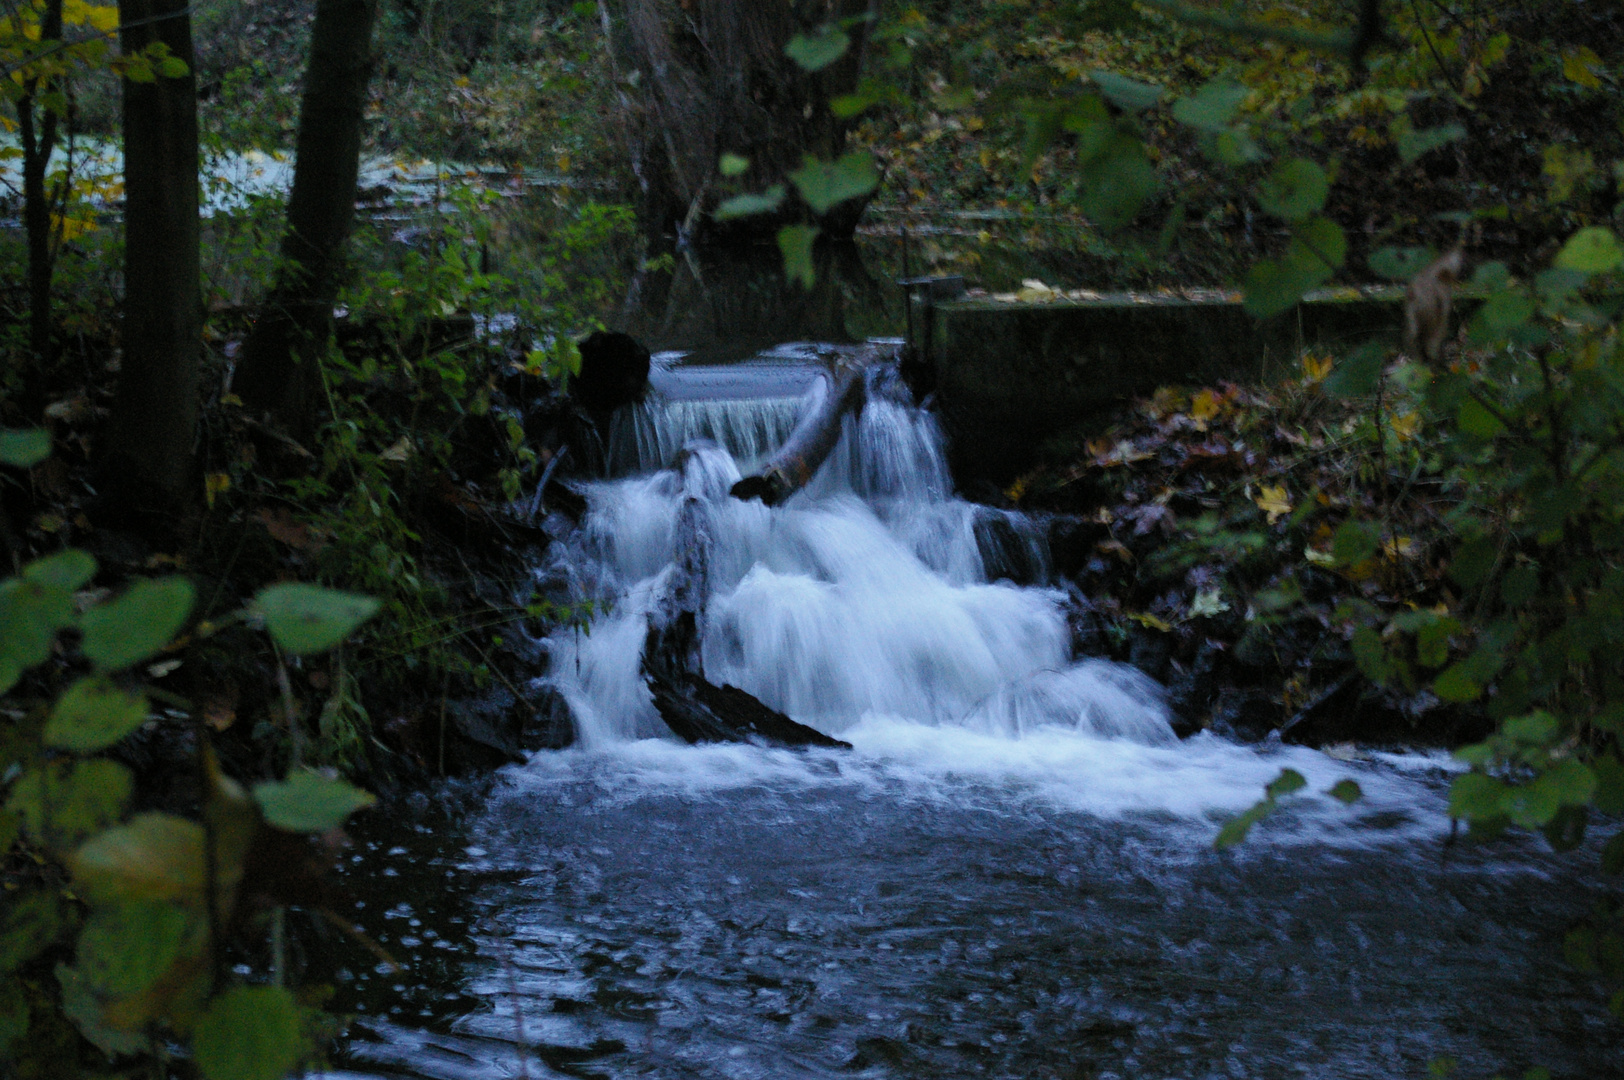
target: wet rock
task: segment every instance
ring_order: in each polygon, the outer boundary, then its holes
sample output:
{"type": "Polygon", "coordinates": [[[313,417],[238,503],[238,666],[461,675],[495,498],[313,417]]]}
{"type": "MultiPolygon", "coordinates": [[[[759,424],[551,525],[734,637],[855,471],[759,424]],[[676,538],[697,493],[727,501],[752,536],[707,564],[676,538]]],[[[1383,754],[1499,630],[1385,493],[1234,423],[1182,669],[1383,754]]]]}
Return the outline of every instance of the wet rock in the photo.
{"type": "Polygon", "coordinates": [[[1218,691],[1208,727],[1217,734],[1244,742],[1257,742],[1268,736],[1276,727],[1280,719],[1280,708],[1262,691],[1254,688],[1224,687],[1218,691]]]}
{"type": "Polygon", "coordinates": [[[1005,580],[1019,586],[1043,584],[1048,575],[1041,543],[1024,519],[989,508],[983,508],[977,513],[972,527],[988,580],[993,581],[1005,580]]]}
{"type": "Polygon", "coordinates": [[[1335,682],[1307,703],[1283,726],[1282,739],[1290,743],[1317,747],[1342,742],[1410,747],[1421,746],[1456,746],[1485,739],[1494,731],[1494,723],[1482,714],[1447,705],[1426,691],[1411,696],[1371,686],[1351,675],[1335,682]]]}
{"type": "Polygon", "coordinates": [[[1056,514],[1047,523],[1047,544],[1056,574],[1063,577],[1074,577],[1087,571],[1091,561],[1097,558],[1096,544],[1109,537],[1109,527],[1095,520],[1074,515],[1056,514]]]}
{"type": "Polygon", "coordinates": [[[493,692],[481,698],[447,702],[446,770],[452,772],[487,770],[526,760],[530,752],[545,749],[561,749],[574,743],[577,730],[571,710],[561,694],[551,687],[542,687],[529,700],[521,701],[506,691],[493,692]]]}
{"type": "Polygon", "coordinates": [[[1211,713],[1216,695],[1216,671],[1220,648],[1212,641],[1205,641],[1198,648],[1195,656],[1186,663],[1172,662],[1167,682],[1168,690],[1167,702],[1175,732],[1181,739],[1201,731],[1203,720],[1211,713]]]}
{"type": "Polygon", "coordinates": [[[554,687],[548,686],[540,689],[530,700],[531,710],[521,723],[519,738],[521,748],[530,751],[563,749],[574,744],[578,735],[573,713],[561,692],[554,687]]]}
{"type": "Polygon", "coordinates": [[[1104,656],[1109,651],[1105,625],[1092,601],[1075,584],[1068,584],[1068,595],[1063,609],[1071,639],[1071,657],[1077,659],[1104,656]]]}
{"type": "Polygon", "coordinates": [[[1128,663],[1158,681],[1165,679],[1170,661],[1173,641],[1169,634],[1148,627],[1136,626],[1130,630],[1128,663]]]}

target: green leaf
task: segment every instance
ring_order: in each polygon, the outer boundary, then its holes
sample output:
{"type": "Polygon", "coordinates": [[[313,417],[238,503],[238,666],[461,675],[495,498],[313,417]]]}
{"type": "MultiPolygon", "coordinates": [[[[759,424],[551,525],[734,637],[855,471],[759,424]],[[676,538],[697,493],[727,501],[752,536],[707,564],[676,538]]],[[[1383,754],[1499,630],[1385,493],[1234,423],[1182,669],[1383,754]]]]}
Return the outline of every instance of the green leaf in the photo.
{"type": "Polygon", "coordinates": [[[253,606],[263,616],[267,630],[283,650],[296,656],[324,651],[338,645],[362,622],[376,613],[380,605],[376,599],[302,583],[288,583],[267,587],[256,595],[253,606]]]}
{"type": "Polygon", "coordinates": [[[57,700],[43,733],[43,741],[47,746],[82,753],[90,753],[113,745],[140,726],[149,714],[145,696],[116,686],[105,675],[93,675],[77,682],[57,700]]]}
{"type": "Polygon", "coordinates": [[[1606,874],[1614,876],[1624,873],[1624,828],[1610,838],[1603,848],[1600,860],[1601,869],[1606,874]]]}
{"type": "Polygon", "coordinates": [[[1408,281],[1433,261],[1437,254],[1433,249],[1424,247],[1383,247],[1372,253],[1368,260],[1368,266],[1374,273],[1393,281],[1408,281]]]}
{"type": "Polygon", "coordinates": [[[1463,703],[1474,701],[1483,694],[1484,685],[1475,668],[1467,659],[1457,662],[1438,676],[1433,685],[1433,692],[1441,699],[1448,702],[1463,703]]]}
{"type": "Polygon", "coordinates": [[[1498,548],[1494,541],[1487,537],[1477,537],[1463,543],[1453,554],[1449,567],[1449,577],[1465,588],[1472,588],[1483,582],[1496,565],[1498,548]]]}
{"type": "Polygon", "coordinates": [[[1510,283],[1510,274],[1506,264],[1500,261],[1490,261],[1479,264],[1474,271],[1470,283],[1474,289],[1498,292],[1506,289],[1510,283]]]}
{"type": "Polygon", "coordinates": [[[171,641],[184,624],[194,602],[194,588],[186,578],[140,579],[119,598],[87,611],[79,620],[83,635],[81,650],[101,670],[120,670],[151,657],[171,641]]]}
{"type": "Polygon", "coordinates": [[[1267,318],[1288,311],[1315,283],[1311,275],[1304,274],[1300,268],[1284,260],[1260,259],[1249,269],[1244,280],[1244,308],[1254,318],[1267,318]]]}
{"type": "Polygon", "coordinates": [[[177,57],[169,56],[164,58],[159,65],[160,74],[168,78],[180,78],[188,75],[189,69],[185,62],[177,57]]]}
{"type": "Polygon", "coordinates": [[[299,1009],[291,993],[284,988],[238,986],[215,999],[194,1027],[192,1042],[194,1057],[206,1080],[283,1080],[304,1055],[307,1049],[300,1031],[299,1009]]]}
{"type": "Polygon", "coordinates": [[[41,889],[20,894],[8,894],[6,908],[0,920],[0,975],[10,974],[53,945],[67,922],[63,904],[53,891],[41,889]]]}
{"type": "Polygon", "coordinates": [[[49,457],[51,450],[51,439],[49,433],[42,429],[18,429],[0,428],[0,464],[21,468],[29,468],[49,457]]]}
{"type": "MultiPolygon", "coordinates": [[[[81,845],[68,860],[83,895],[95,905],[144,900],[189,902],[200,901],[204,879],[202,826],[194,821],[152,811],[136,816],[129,823],[100,833],[81,845]]],[[[227,888],[231,883],[223,873],[220,887],[227,888]]]]}
{"type": "Polygon", "coordinates": [[[1269,798],[1276,799],[1303,789],[1307,783],[1302,774],[1295,770],[1286,767],[1277,778],[1266,786],[1266,793],[1269,798]]]}
{"type": "Polygon", "coordinates": [[[1554,264],[1557,268],[1590,274],[1610,271],[1624,264],[1624,247],[1620,246],[1619,238],[1610,229],[1600,226],[1590,226],[1580,230],[1569,239],[1554,259],[1554,264]]]}
{"type": "Polygon", "coordinates": [[[39,585],[71,592],[81,588],[93,578],[97,567],[95,559],[87,553],[76,549],[69,549],[32,562],[23,567],[22,578],[39,585]]]}
{"type": "Polygon", "coordinates": [[[130,772],[122,765],[104,758],[76,762],[53,762],[31,769],[16,781],[5,807],[18,815],[28,833],[38,841],[56,847],[69,847],[117,820],[129,799],[133,786],[130,772]]]}
{"type": "Polygon", "coordinates": [[[1469,325],[1471,338],[1479,344],[1493,344],[1503,339],[1507,333],[1526,324],[1536,311],[1536,303],[1532,297],[1513,291],[1504,291],[1493,295],[1487,299],[1470,321],[1469,325]]]}
{"type": "Polygon", "coordinates": [[[1409,165],[1421,156],[1433,150],[1466,138],[1466,129],[1460,123],[1451,123],[1419,131],[1412,129],[1402,131],[1397,137],[1396,147],[1403,163],[1409,165]]]}
{"type": "Polygon", "coordinates": [[[1225,80],[1215,80],[1206,84],[1194,94],[1180,99],[1172,107],[1172,117],[1185,125],[1216,134],[1225,130],[1232,121],[1250,92],[1247,88],[1225,80]]]}
{"type": "Polygon", "coordinates": [[[732,178],[743,174],[749,167],[750,163],[748,159],[740,155],[732,153],[722,153],[719,159],[718,170],[722,176],[732,178]]]}
{"type": "Polygon", "coordinates": [[[730,198],[718,206],[713,215],[718,220],[727,220],[775,212],[782,204],[786,192],[784,186],[780,184],[771,187],[761,194],[743,194],[730,198]]]}
{"type": "Polygon", "coordinates": [[[1590,767],[1575,758],[1567,757],[1557,762],[1540,776],[1537,783],[1546,786],[1561,805],[1570,807],[1587,806],[1592,802],[1597,790],[1597,777],[1590,767]]]}
{"type": "Polygon", "coordinates": [[[1335,398],[1346,399],[1365,396],[1374,392],[1378,384],[1387,356],[1387,349],[1379,342],[1368,342],[1339,360],[1324,384],[1325,393],[1335,398]]]}
{"type": "Polygon", "coordinates": [[[252,791],[268,824],[293,832],[322,833],[341,826],[351,813],[375,804],[375,797],[339,779],[331,779],[309,771],[296,772],[283,782],[260,783],[252,791]]]}
{"type": "Polygon", "coordinates": [[[1451,786],[1449,805],[1449,813],[1451,817],[1467,820],[1485,820],[1501,816],[1500,801],[1507,789],[1505,784],[1482,773],[1472,772],[1457,777],[1451,786]]]}
{"type": "Polygon", "coordinates": [[[1555,786],[1544,783],[1542,777],[1531,784],[1507,787],[1501,794],[1499,811],[1515,825],[1525,828],[1538,828],[1550,822],[1564,804],[1555,786]]]}
{"type": "Polygon", "coordinates": [[[1557,741],[1562,729],[1561,723],[1554,715],[1544,710],[1538,710],[1527,715],[1508,719],[1502,724],[1502,731],[1508,737],[1519,742],[1537,747],[1547,746],[1557,741]]]}
{"type": "Polygon", "coordinates": [[[1610,815],[1624,814],[1624,763],[1615,756],[1604,754],[1595,758],[1591,764],[1597,783],[1593,804],[1599,812],[1610,815]]]}
{"type": "Polygon", "coordinates": [[[19,981],[7,979],[0,983],[0,1061],[8,1060],[12,1056],[14,1044],[26,1035],[29,1027],[29,1009],[27,1000],[19,981]]]}
{"type": "Polygon", "coordinates": [[[1343,779],[1334,784],[1326,793],[1344,804],[1350,805],[1362,798],[1362,790],[1358,783],[1350,779],[1343,779]]]}
{"type": "Polygon", "coordinates": [[[1221,163],[1234,168],[1239,168],[1266,160],[1269,155],[1248,132],[1240,129],[1233,129],[1219,133],[1213,141],[1211,153],[1221,163]]]}
{"type": "Polygon", "coordinates": [[[1329,184],[1325,172],[1316,162],[1303,158],[1295,158],[1279,163],[1257,188],[1256,194],[1259,204],[1268,212],[1290,222],[1300,221],[1318,212],[1324,204],[1329,191],[1329,184]]]}
{"type": "Polygon", "coordinates": [[[1096,70],[1090,72],[1090,78],[1113,104],[1128,112],[1137,112],[1156,104],[1165,93],[1162,88],[1140,82],[1112,72],[1096,70]]]}
{"type": "Polygon", "coordinates": [[[1305,293],[1329,279],[1346,257],[1346,239],[1341,228],[1327,218],[1314,217],[1293,226],[1293,237],[1283,258],[1276,260],[1264,259],[1254,264],[1245,280],[1245,309],[1255,317],[1263,318],[1283,313],[1299,301],[1305,293]]]}
{"type": "Polygon", "coordinates": [[[50,656],[52,644],[59,629],[72,624],[73,618],[72,595],[65,589],[20,578],[0,580],[0,694],[13,686],[24,669],[43,663],[50,656]]]}
{"type": "Polygon", "coordinates": [[[777,240],[783,257],[786,276],[790,281],[798,281],[804,289],[810,291],[817,281],[813,257],[813,244],[818,234],[817,228],[804,225],[791,225],[778,231],[777,240]]]}
{"type": "Polygon", "coordinates": [[[1271,799],[1266,798],[1229,821],[1221,828],[1214,841],[1214,848],[1220,852],[1241,843],[1246,837],[1251,827],[1274,811],[1277,804],[1271,799]]]}
{"type": "Polygon", "coordinates": [[[1461,432],[1482,440],[1490,440],[1504,432],[1505,428],[1499,419],[1475,398],[1466,398],[1461,404],[1457,414],[1457,425],[1461,432]]]}
{"type": "Polygon", "coordinates": [[[784,51],[803,71],[814,72],[822,69],[833,63],[845,54],[850,44],[850,38],[837,26],[827,24],[820,27],[811,35],[798,34],[789,41],[784,51]]]}
{"type": "Polygon", "coordinates": [[[866,152],[852,151],[833,162],[822,161],[807,155],[801,168],[789,174],[789,178],[809,207],[820,216],[842,202],[869,194],[877,187],[879,180],[872,156],[866,152]]]}
{"type": "Polygon", "coordinates": [[[67,1016],[87,1039],[109,1057],[134,1054],[150,1050],[150,1041],[145,1033],[120,1030],[104,1022],[104,1003],[78,971],[62,963],[55,966],[55,974],[62,991],[62,1013],[67,1016]]]}
{"type": "Polygon", "coordinates": [[[168,970],[180,955],[196,925],[185,909],[167,902],[135,901],[93,911],[78,940],[76,968],[91,989],[106,996],[126,996],[146,989],[168,970]]]}
{"type": "Polygon", "coordinates": [[[1527,565],[1517,565],[1505,573],[1501,580],[1501,597],[1509,607],[1519,607],[1527,603],[1538,595],[1540,587],[1540,574],[1537,566],[1527,565]]]}
{"type": "Polygon", "coordinates": [[[1456,620],[1449,618],[1442,618],[1418,629],[1416,636],[1416,648],[1417,660],[1423,667],[1434,668],[1440,667],[1447,663],[1451,636],[1460,631],[1460,625],[1456,620]]]}
{"type": "Polygon", "coordinates": [[[1332,539],[1332,553],[1339,566],[1351,566],[1374,557],[1380,543],[1380,534],[1376,527],[1369,523],[1356,519],[1350,519],[1342,524],[1335,532],[1332,539]]]}
{"type": "Polygon", "coordinates": [[[1343,229],[1328,218],[1314,217],[1298,223],[1292,228],[1293,238],[1286,257],[1300,262],[1318,275],[1316,285],[1326,280],[1343,265],[1346,257],[1346,239],[1343,229]]]}
{"type": "Polygon", "coordinates": [[[1078,198],[1080,208],[1095,225],[1105,229],[1115,229],[1130,223],[1144,204],[1157,191],[1157,176],[1141,142],[1130,136],[1115,134],[1099,152],[1083,166],[1078,198]]]}

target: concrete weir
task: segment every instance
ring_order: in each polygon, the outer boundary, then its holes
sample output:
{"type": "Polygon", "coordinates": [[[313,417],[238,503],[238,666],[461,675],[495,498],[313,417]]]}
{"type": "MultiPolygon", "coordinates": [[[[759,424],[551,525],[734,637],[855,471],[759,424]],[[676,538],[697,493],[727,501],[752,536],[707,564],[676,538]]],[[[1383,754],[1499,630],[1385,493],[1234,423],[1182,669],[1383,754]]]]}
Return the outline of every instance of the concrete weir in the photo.
{"type": "Polygon", "coordinates": [[[1398,288],[1328,290],[1310,294],[1289,313],[1259,321],[1244,312],[1238,294],[1205,289],[1163,294],[1055,294],[1035,302],[1000,297],[944,301],[916,293],[913,311],[919,346],[933,378],[950,441],[954,474],[960,479],[1005,483],[1033,464],[1045,440],[1098,418],[1112,407],[1165,385],[1210,385],[1220,380],[1257,381],[1288,372],[1303,349],[1312,345],[1341,354],[1376,335],[1391,333],[1398,327],[1403,294],[1398,288]]]}

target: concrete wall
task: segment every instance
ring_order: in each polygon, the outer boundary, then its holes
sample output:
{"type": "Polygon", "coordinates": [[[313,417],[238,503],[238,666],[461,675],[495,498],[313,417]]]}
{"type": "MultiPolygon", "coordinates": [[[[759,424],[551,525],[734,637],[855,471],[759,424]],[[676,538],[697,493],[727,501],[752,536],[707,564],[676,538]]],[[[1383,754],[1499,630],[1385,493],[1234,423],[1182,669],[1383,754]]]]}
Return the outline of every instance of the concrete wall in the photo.
{"type": "Polygon", "coordinates": [[[928,348],[957,478],[1005,483],[1032,465],[1042,444],[1053,435],[1095,420],[1112,407],[1164,385],[1210,385],[1220,380],[1258,381],[1291,369],[1304,346],[1315,345],[1340,353],[1399,326],[1402,289],[1361,292],[1342,291],[1313,294],[1289,313],[1261,322],[1246,315],[1239,301],[1216,294],[1195,297],[1106,295],[1095,299],[1029,303],[977,300],[937,303],[922,322],[930,328],[928,348]]]}

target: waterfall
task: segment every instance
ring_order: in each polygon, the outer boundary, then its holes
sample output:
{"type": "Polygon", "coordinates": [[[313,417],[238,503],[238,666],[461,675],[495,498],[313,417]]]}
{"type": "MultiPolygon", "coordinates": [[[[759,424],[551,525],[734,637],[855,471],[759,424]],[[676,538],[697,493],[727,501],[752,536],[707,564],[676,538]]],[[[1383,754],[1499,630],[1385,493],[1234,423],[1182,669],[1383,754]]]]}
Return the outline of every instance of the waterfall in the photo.
{"type": "Polygon", "coordinates": [[[703,672],[712,683],[736,685],[804,724],[836,736],[867,717],[888,717],[936,727],[958,727],[1009,738],[1052,727],[1155,745],[1175,742],[1156,684],[1132,669],[1100,660],[1074,660],[1057,589],[1008,581],[1013,563],[1042,580],[1048,563],[1041,539],[1026,519],[955,498],[936,417],[911,405],[887,371],[873,371],[867,407],[847,421],[839,443],[812,483],[778,509],[728,497],[730,486],[778,445],[829,384],[817,371],[778,365],[772,378],[743,364],[730,383],[727,369],[701,369],[687,377],[665,368],[650,399],[617,415],[610,441],[615,478],[590,486],[584,528],[563,559],[580,595],[601,612],[587,630],[561,630],[549,640],[549,680],[573,705],[582,742],[589,747],[668,735],[639,673],[647,612],[671,573],[678,513],[687,500],[696,500],[710,538],[709,595],[701,629],[703,672]]]}

